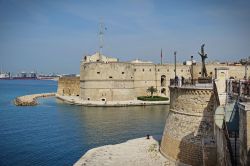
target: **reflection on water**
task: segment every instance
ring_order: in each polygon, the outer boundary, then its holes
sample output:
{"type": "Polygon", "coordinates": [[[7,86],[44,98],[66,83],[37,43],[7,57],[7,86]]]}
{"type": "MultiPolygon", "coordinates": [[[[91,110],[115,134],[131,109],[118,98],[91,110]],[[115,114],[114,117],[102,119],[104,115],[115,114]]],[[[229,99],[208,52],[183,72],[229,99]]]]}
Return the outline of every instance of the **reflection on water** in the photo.
{"type": "Polygon", "coordinates": [[[39,101],[40,105],[33,107],[16,107],[10,101],[17,96],[21,94],[31,93],[50,92],[56,90],[56,82],[46,81],[26,81],[2,82],[0,81],[0,157],[0,165],[71,165],[75,162],[88,150],[95,147],[110,144],[120,143],[133,138],[142,137],[147,134],[156,135],[161,135],[163,131],[164,126],[169,107],[165,105],[160,106],[132,107],[88,107],[69,105],[62,102],[54,98],[40,99],[39,101]]]}

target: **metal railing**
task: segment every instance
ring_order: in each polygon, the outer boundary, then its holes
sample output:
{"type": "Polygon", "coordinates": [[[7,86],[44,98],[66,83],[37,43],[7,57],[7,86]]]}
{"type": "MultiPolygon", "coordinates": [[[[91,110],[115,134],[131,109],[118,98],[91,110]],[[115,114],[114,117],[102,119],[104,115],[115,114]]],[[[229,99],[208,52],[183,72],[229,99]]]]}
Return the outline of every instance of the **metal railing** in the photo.
{"type": "Polygon", "coordinates": [[[200,80],[202,79],[170,79],[170,86],[187,87],[187,86],[192,87],[190,86],[199,87],[213,87],[212,80],[213,79],[200,80]]]}
{"type": "Polygon", "coordinates": [[[238,81],[234,80],[232,82],[232,89],[233,93],[238,94],[240,96],[250,96],[250,80],[242,80],[238,81]]]}

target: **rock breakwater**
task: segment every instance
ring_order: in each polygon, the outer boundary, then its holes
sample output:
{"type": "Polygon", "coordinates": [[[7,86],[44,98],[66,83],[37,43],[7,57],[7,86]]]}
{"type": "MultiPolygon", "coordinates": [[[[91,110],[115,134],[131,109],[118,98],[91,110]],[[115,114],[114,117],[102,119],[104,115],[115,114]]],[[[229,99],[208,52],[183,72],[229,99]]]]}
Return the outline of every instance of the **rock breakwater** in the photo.
{"type": "Polygon", "coordinates": [[[37,98],[44,97],[48,97],[55,96],[55,93],[42,93],[40,94],[36,94],[21,96],[14,99],[14,104],[17,106],[34,106],[38,104],[36,100],[37,98]]]}

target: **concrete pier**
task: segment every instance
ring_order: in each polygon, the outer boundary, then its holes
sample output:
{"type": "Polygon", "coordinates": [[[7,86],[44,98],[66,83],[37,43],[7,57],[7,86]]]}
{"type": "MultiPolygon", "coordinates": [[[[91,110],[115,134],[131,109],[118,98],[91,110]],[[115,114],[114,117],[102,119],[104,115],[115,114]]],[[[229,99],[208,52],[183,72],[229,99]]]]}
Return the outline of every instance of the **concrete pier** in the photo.
{"type": "Polygon", "coordinates": [[[48,97],[55,96],[55,93],[42,93],[40,94],[35,94],[22,96],[18,97],[14,100],[14,104],[17,106],[33,106],[38,104],[36,100],[37,98],[44,97],[48,97]]]}

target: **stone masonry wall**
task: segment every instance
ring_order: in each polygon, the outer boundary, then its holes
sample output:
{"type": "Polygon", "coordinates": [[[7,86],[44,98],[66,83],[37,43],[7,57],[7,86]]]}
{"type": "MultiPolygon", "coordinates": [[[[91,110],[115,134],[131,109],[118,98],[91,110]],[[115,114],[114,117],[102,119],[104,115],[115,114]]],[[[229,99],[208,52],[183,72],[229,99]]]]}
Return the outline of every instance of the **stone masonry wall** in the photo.
{"type": "Polygon", "coordinates": [[[239,125],[239,141],[240,147],[239,145],[240,153],[240,164],[243,166],[245,166],[250,165],[250,122],[250,103],[248,102],[243,102],[239,104],[239,120],[240,118],[239,125]]]}
{"type": "Polygon", "coordinates": [[[80,77],[60,77],[58,81],[58,85],[57,94],[61,95],[72,96],[79,96],[80,94],[80,77]]]}
{"type": "Polygon", "coordinates": [[[208,159],[205,161],[210,161],[208,165],[212,165],[216,163],[216,158],[212,154],[216,149],[213,143],[207,148],[203,146],[203,142],[204,138],[213,140],[213,123],[214,105],[216,105],[216,102],[213,90],[212,88],[190,88],[170,87],[170,113],[166,121],[165,129],[164,130],[160,149],[163,155],[170,159],[174,160],[178,163],[182,163],[192,165],[203,165],[204,160],[203,156],[205,151],[208,155],[208,159]]]}

